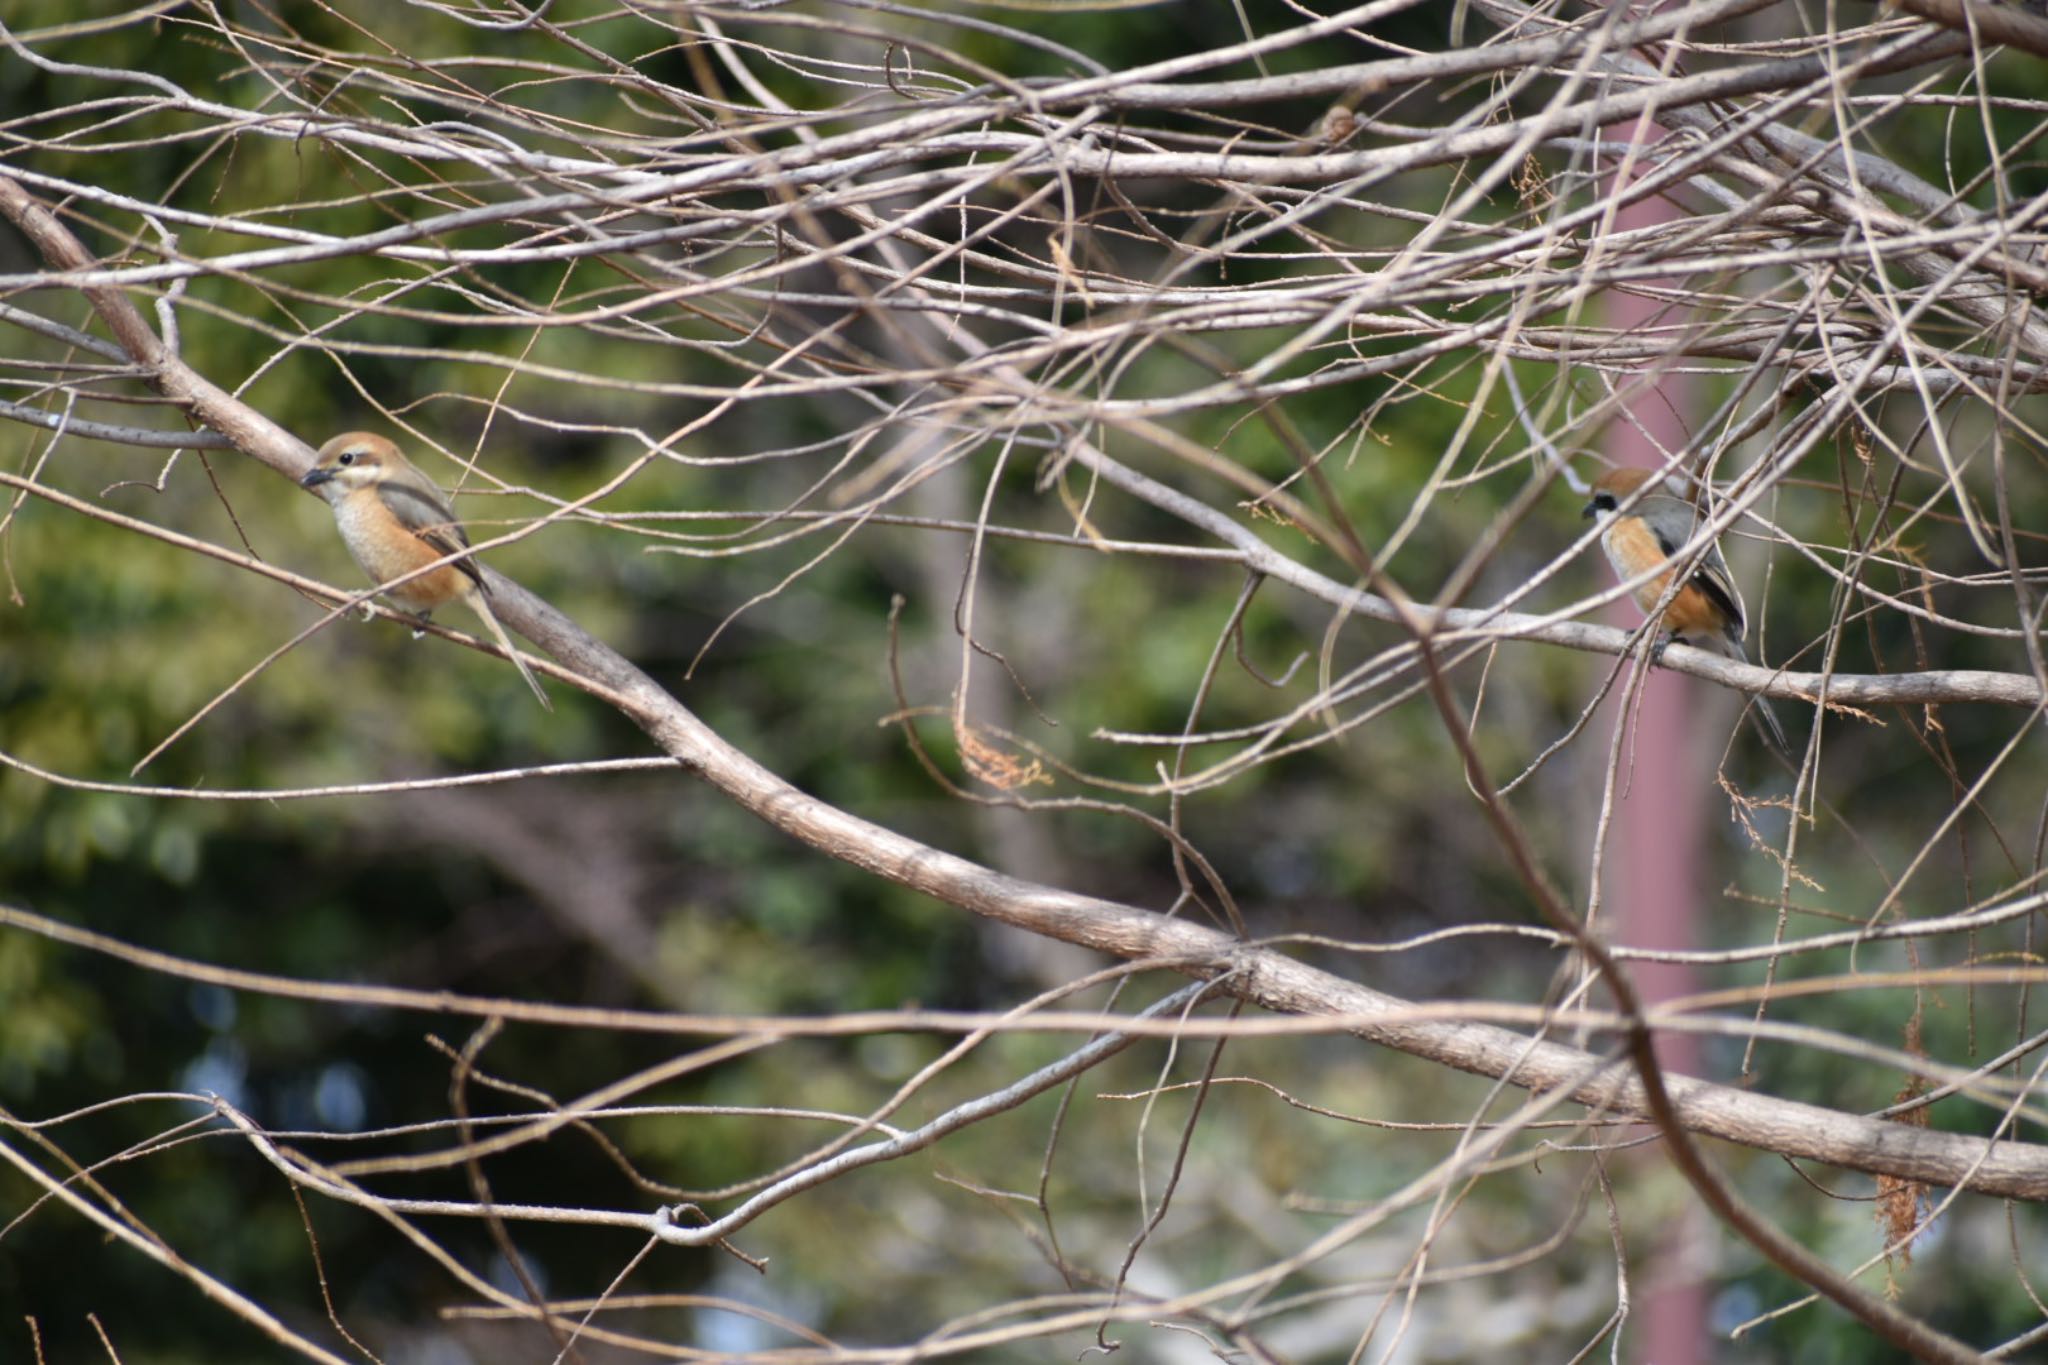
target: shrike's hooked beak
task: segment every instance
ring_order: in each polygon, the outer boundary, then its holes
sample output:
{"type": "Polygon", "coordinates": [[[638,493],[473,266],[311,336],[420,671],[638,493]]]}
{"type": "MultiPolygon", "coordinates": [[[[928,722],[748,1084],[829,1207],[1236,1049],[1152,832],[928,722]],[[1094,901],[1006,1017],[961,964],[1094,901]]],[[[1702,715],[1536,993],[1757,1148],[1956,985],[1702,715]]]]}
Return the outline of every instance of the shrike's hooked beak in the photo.
{"type": "Polygon", "coordinates": [[[336,475],[331,468],[315,467],[304,475],[299,481],[301,487],[309,490],[331,481],[336,475]]]}

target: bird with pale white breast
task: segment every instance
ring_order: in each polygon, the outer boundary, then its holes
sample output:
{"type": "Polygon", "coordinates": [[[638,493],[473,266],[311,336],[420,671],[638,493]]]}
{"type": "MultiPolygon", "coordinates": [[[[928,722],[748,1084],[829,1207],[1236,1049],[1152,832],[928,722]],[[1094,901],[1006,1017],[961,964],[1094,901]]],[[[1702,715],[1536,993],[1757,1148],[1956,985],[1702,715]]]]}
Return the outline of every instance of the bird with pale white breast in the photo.
{"type": "MultiPolygon", "coordinates": [[[[1640,468],[1608,469],[1596,481],[1582,516],[1598,521],[1603,548],[1617,576],[1624,581],[1642,580],[1633,590],[1634,601],[1646,613],[1653,611],[1669,589],[1677,567],[1673,560],[1694,534],[1697,510],[1667,482],[1645,491],[1655,472],[1640,468]]],[[[1698,557],[1695,566],[1665,607],[1661,625],[1673,638],[1740,662],[1749,662],[1742,643],[1747,630],[1744,604],[1718,546],[1710,543],[1698,557]]],[[[1760,695],[1752,699],[1765,735],[1780,752],[1790,753],[1784,732],[1768,701],[1760,695]]]]}
{"type": "Polygon", "coordinates": [[[458,598],[475,611],[546,709],[553,706],[493,612],[482,572],[467,551],[470,543],[441,489],[411,463],[390,440],[370,433],[354,432],[334,437],[319,449],[314,467],[300,479],[301,486],[319,494],[333,510],[342,538],[357,563],[394,603],[424,619],[435,609],[458,598]]]}

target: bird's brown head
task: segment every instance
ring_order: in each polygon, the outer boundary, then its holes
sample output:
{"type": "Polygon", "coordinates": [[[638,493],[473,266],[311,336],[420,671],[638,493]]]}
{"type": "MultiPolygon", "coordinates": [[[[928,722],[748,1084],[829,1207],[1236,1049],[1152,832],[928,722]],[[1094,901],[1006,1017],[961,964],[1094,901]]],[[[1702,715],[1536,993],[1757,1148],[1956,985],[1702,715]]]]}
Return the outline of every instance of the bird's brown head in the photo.
{"type": "Polygon", "coordinates": [[[358,488],[373,485],[386,477],[405,462],[396,447],[387,439],[370,433],[354,432],[336,436],[324,444],[317,453],[315,465],[300,481],[302,487],[320,492],[322,496],[332,500],[358,488]]]}
{"type": "Polygon", "coordinates": [[[1605,471],[1594,481],[1592,497],[1581,512],[1585,519],[1605,519],[1652,479],[1654,471],[1637,467],[1620,467],[1605,471]]]}

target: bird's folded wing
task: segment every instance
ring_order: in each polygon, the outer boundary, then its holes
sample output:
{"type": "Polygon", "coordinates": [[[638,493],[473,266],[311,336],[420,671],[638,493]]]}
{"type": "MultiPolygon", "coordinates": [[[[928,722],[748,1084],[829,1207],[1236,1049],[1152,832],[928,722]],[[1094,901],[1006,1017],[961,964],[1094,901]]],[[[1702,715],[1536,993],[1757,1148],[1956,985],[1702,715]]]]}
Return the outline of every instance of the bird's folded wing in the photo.
{"type": "MultiPolygon", "coordinates": [[[[1732,638],[1739,640],[1746,634],[1746,619],[1744,605],[1718,550],[1710,548],[1701,559],[1688,582],[1702,593],[1725,617],[1732,627],[1732,638]]],[[[1666,558],[1675,558],[1683,544],[1673,544],[1662,529],[1657,529],[1657,538],[1666,558]]]]}
{"type": "MultiPolygon", "coordinates": [[[[445,503],[405,484],[387,481],[378,486],[377,492],[399,522],[442,557],[468,549],[470,541],[445,503]]],[[[454,561],[455,565],[481,589],[484,585],[480,571],[468,555],[454,561]]]]}

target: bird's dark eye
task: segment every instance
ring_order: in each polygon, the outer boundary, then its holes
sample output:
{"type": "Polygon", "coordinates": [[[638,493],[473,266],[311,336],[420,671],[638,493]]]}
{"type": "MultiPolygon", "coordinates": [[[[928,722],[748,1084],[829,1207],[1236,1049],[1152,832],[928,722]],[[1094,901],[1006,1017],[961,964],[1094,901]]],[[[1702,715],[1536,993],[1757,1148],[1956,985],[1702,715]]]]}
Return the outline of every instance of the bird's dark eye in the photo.
{"type": "Polygon", "coordinates": [[[338,463],[343,466],[352,465],[356,457],[355,452],[351,451],[344,451],[338,457],[338,463]]]}
{"type": "Polygon", "coordinates": [[[1612,493],[1603,491],[1595,494],[1592,505],[1601,512],[1613,512],[1618,506],[1617,501],[1612,493]]]}

